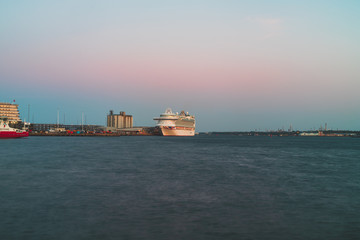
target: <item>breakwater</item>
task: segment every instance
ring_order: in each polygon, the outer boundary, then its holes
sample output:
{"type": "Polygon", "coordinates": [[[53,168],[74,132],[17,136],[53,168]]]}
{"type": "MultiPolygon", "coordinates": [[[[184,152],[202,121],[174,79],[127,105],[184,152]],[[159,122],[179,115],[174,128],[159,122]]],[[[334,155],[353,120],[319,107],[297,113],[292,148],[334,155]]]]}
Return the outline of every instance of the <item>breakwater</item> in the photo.
{"type": "Polygon", "coordinates": [[[60,136],[79,137],[109,137],[128,136],[154,136],[155,134],[146,133],[142,132],[136,133],[47,133],[43,132],[45,133],[30,133],[29,136],[60,136]]]}
{"type": "Polygon", "coordinates": [[[137,128],[127,129],[115,131],[80,131],[82,130],[72,131],[68,130],[64,131],[30,131],[29,135],[32,136],[58,136],[79,137],[108,137],[129,136],[156,136],[160,135],[160,132],[158,128],[154,127],[140,127],[142,128],[137,128]]]}

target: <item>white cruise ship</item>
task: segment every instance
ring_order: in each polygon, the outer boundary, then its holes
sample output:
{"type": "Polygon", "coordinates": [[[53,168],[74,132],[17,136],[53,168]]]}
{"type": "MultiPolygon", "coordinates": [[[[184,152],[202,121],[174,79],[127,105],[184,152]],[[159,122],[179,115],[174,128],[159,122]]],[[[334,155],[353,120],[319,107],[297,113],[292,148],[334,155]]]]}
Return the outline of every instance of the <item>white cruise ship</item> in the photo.
{"type": "Polygon", "coordinates": [[[158,122],[157,126],[159,127],[163,136],[194,136],[195,134],[195,117],[188,114],[183,111],[179,114],[177,112],[176,114],[172,112],[171,108],[167,108],[165,112],[160,115],[161,116],[153,119],[158,122]]]}

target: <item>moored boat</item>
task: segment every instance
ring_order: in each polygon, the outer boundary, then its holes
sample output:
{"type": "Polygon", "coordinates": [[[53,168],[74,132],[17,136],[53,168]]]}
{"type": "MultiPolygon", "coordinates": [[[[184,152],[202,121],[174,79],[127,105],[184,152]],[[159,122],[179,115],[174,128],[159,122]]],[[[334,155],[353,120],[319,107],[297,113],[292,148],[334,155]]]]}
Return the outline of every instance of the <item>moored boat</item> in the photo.
{"type": "Polygon", "coordinates": [[[0,138],[13,138],[28,137],[29,135],[29,133],[25,130],[18,129],[14,128],[12,128],[9,126],[7,117],[0,117],[0,138]]]}
{"type": "Polygon", "coordinates": [[[179,114],[177,112],[176,114],[172,112],[173,111],[169,108],[164,112],[166,113],[161,114],[160,117],[154,118],[158,123],[157,125],[160,129],[162,135],[165,136],[194,136],[195,134],[195,117],[188,114],[183,111],[179,114]]]}

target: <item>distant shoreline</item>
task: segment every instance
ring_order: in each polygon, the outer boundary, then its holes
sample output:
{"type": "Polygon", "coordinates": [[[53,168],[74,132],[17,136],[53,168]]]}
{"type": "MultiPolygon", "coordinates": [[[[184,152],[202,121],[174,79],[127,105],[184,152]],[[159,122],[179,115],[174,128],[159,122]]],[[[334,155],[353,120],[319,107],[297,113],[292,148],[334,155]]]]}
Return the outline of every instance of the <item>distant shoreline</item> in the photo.
{"type": "Polygon", "coordinates": [[[247,131],[241,132],[243,131],[225,132],[204,132],[199,134],[202,135],[227,135],[248,136],[292,136],[311,137],[309,136],[318,137],[360,137],[360,131],[335,130],[329,130],[327,131],[247,131]]]}

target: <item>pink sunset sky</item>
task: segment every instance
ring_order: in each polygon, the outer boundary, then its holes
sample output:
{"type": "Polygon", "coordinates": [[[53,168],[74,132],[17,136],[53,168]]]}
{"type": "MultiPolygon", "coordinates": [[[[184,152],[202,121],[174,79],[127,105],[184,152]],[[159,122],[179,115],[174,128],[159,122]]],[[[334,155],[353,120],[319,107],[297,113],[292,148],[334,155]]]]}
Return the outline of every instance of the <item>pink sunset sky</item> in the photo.
{"type": "Polygon", "coordinates": [[[15,98],[20,107],[22,117],[41,123],[56,121],[57,108],[66,116],[68,123],[76,123],[85,111],[89,124],[105,124],[106,113],[112,108],[116,112],[123,110],[134,116],[135,125],[151,126],[156,123],[151,119],[170,107],[175,111],[184,110],[196,115],[198,131],[226,131],[287,128],[291,124],[297,129],[311,129],[327,123],[330,128],[360,130],[359,92],[360,84],[360,31],[358,25],[360,21],[360,4],[356,1],[337,2],[327,1],[239,1],[30,1],[1,3],[0,14],[0,61],[1,101],[11,101],[15,98]],[[26,112],[29,104],[32,113],[26,112]]]}

